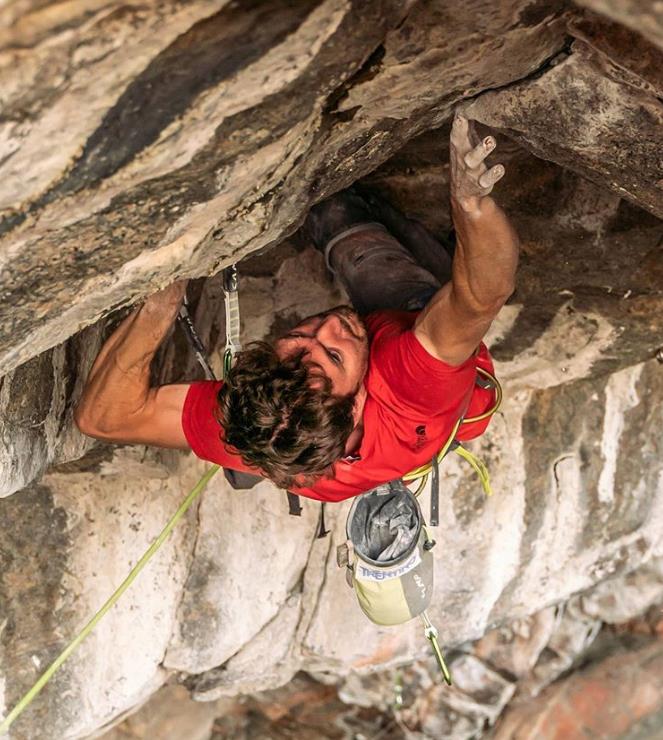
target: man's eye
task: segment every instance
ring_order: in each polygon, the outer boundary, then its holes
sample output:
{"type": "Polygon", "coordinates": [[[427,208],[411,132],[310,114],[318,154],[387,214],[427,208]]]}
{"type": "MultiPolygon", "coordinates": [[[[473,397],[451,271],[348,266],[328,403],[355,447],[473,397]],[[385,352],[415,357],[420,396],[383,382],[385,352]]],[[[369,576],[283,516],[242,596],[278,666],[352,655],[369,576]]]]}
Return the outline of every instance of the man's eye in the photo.
{"type": "Polygon", "coordinates": [[[334,350],[328,350],[327,353],[328,355],[336,365],[340,365],[342,361],[342,359],[341,354],[334,350]]]}

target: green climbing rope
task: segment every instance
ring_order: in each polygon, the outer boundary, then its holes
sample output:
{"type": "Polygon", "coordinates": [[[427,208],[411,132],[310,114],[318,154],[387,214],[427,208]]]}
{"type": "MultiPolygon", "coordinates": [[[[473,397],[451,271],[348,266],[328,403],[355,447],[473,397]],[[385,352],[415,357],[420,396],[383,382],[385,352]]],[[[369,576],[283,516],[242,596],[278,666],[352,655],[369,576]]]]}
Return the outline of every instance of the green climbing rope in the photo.
{"type": "Polygon", "coordinates": [[[75,650],[92,631],[97,624],[112,607],[129,587],[147,563],[165,541],[176,525],[197,497],[221,467],[213,464],[205,473],[187,496],[163,529],[125,579],[112,595],[72,641],[65,648],[4,719],[0,725],[0,734],[6,732],[12,724],[30,704],[49,681],[55,673],[75,650]]]}

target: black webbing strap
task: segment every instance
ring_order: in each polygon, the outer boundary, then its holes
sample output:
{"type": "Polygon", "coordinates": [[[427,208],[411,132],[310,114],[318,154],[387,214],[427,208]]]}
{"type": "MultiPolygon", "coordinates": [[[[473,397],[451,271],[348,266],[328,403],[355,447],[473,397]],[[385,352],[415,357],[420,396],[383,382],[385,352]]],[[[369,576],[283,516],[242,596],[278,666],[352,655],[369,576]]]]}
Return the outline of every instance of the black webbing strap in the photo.
{"type": "Polygon", "coordinates": [[[289,514],[293,516],[301,516],[302,508],[299,496],[295,494],[290,491],[286,491],[289,510],[289,514]]]}
{"type": "Polygon", "coordinates": [[[438,462],[437,454],[433,456],[431,466],[431,483],[430,506],[430,526],[439,526],[439,462],[438,462]]]}
{"type": "Polygon", "coordinates": [[[248,490],[253,488],[258,483],[265,479],[261,477],[249,473],[233,470],[225,467],[223,470],[225,478],[234,490],[248,490]]]}
{"type": "Polygon", "coordinates": [[[324,501],[321,505],[320,513],[319,526],[317,537],[318,539],[326,537],[329,533],[325,526],[325,505],[324,501]]]}
{"type": "MultiPolygon", "coordinates": [[[[430,526],[439,526],[439,490],[440,486],[439,469],[439,463],[438,456],[434,455],[431,462],[431,486],[430,509],[430,526]]],[[[445,456],[461,445],[455,438],[449,445],[445,452],[445,456]]]]}

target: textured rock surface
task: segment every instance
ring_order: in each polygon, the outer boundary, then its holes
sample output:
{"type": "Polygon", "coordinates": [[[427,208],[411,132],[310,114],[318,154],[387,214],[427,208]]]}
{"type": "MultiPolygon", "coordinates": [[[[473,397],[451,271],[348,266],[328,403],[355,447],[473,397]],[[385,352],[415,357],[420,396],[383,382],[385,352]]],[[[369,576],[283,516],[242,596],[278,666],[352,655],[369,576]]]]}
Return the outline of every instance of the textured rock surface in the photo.
{"type": "Polygon", "coordinates": [[[521,740],[539,738],[578,738],[592,736],[606,738],[655,737],[660,728],[660,713],[663,709],[663,640],[653,641],[627,641],[615,654],[567,679],[558,686],[551,687],[536,700],[524,707],[515,709],[507,714],[494,735],[497,740],[521,740]]]}
{"type": "MultiPolygon", "coordinates": [[[[317,738],[322,725],[300,696],[338,709],[341,699],[352,706],[352,716],[333,738],[353,730],[399,733],[400,723],[430,737],[469,738],[504,715],[525,728],[532,715],[521,707],[589,655],[603,626],[632,619],[663,599],[660,571],[663,523],[662,374],[655,357],[663,328],[661,237],[661,34],[655,11],[637,3],[590,2],[599,15],[567,3],[400,2],[353,0],[128,4],[97,0],[84,3],[19,2],[0,9],[0,490],[0,709],[8,708],[121,580],[204,468],[195,460],[176,454],[90,444],[72,428],[72,409],[99,344],[129,304],[178,276],[206,276],[241,258],[244,339],[272,336],[297,319],[343,301],[343,293],[326,278],[321,257],[292,235],[312,203],[362,177],[440,235],[448,229],[448,124],[456,102],[496,130],[507,175],[498,192],[524,239],[518,289],[489,337],[506,393],[504,408],[475,449],[490,466],[496,496],[486,500],[464,463],[445,462],[434,616],[458,680],[453,692],[440,687],[418,624],[379,630],[365,621],[333,560],[348,506],[327,508],[328,539],[315,539],[320,507],[308,502],[301,519],[289,519],[283,495],[266,482],[251,492],[231,492],[219,476],[164,550],[91,639],[15,726],[14,738],[75,738],[103,730],[133,709],[166,681],[179,680],[213,711],[186,710],[161,736],[221,737],[230,728],[258,737],[271,718],[286,738],[295,720],[317,738]],[[418,658],[404,682],[416,689],[397,722],[380,714],[391,706],[397,666],[418,658]],[[295,677],[294,694],[261,694],[295,677]],[[233,704],[230,697],[249,693],[248,705],[233,704]],[[323,683],[296,674],[305,669],[323,683]]],[[[195,320],[218,368],[222,332],[218,275],[193,285],[195,320]]],[[[183,339],[177,332],[158,355],[154,376],[162,382],[198,377],[183,339]]],[[[125,730],[155,737],[155,725],[136,721],[125,730]]]]}
{"type": "Polygon", "coordinates": [[[295,3],[281,0],[237,6],[218,1],[143,7],[109,2],[31,10],[29,5],[2,11],[10,28],[0,58],[4,112],[0,202],[3,211],[0,375],[59,342],[83,326],[182,275],[202,275],[275,240],[299,223],[311,202],[355,180],[393,153],[408,138],[447,119],[455,102],[483,90],[507,85],[536,71],[565,45],[560,11],[549,11],[527,0],[488,5],[430,3],[313,1],[295,3]]]}
{"type": "Polygon", "coordinates": [[[82,437],[73,426],[72,409],[80,394],[84,380],[101,345],[102,325],[96,325],[78,335],[68,342],[37,356],[0,379],[0,416],[2,423],[0,430],[0,497],[7,496],[21,489],[41,475],[49,463],[77,459],[92,448],[92,440],[82,437]]]}
{"type": "MultiPolygon", "coordinates": [[[[448,656],[455,682],[454,688],[445,687],[431,658],[405,667],[369,674],[354,673],[340,680],[327,674],[314,677],[299,672],[285,687],[197,705],[171,685],[159,692],[149,704],[107,736],[109,740],[158,737],[162,740],[180,740],[177,732],[185,723],[192,737],[210,740],[225,738],[312,739],[349,739],[359,736],[403,740],[410,738],[457,740],[488,736],[502,738],[578,738],[590,736],[636,740],[659,738],[663,711],[663,684],[660,677],[661,640],[663,636],[661,575],[663,560],[633,573],[649,588],[658,584],[658,602],[651,605],[646,617],[611,626],[585,616],[579,604],[593,598],[601,588],[591,590],[567,605],[492,631],[476,644],[468,644],[448,656]],[[566,656],[565,669],[559,661],[554,672],[554,657],[566,656]],[[518,665],[526,671],[516,676],[508,667],[518,665]],[[533,679],[539,679],[539,686],[532,695],[533,679]],[[567,673],[570,665],[580,666],[577,672],[567,673]],[[494,731],[489,728],[500,715],[494,731]]],[[[623,585],[613,580],[609,586],[618,591],[623,585]]]]}
{"type": "MultiPolygon", "coordinates": [[[[530,150],[613,188],[618,194],[642,205],[658,216],[663,216],[663,191],[660,180],[663,136],[663,106],[653,94],[622,81],[617,68],[611,67],[608,74],[591,49],[583,44],[574,44],[568,57],[559,59],[557,64],[543,76],[483,96],[468,106],[468,115],[507,133],[526,144],[530,150]],[[596,110],[597,114],[587,121],[586,110],[596,110]]],[[[656,53],[659,70],[661,52],[656,53]]]]}
{"type": "MultiPolygon", "coordinates": [[[[182,490],[194,484],[197,470],[179,471],[177,460],[129,449],[118,452],[114,458],[75,473],[52,472],[18,495],[2,501],[0,608],[3,629],[0,636],[5,706],[13,705],[123,579],[177,507],[182,490]]],[[[190,562],[196,515],[189,516],[155,558],[137,586],[125,594],[120,605],[112,610],[34,704],[25,720],[18,721],[12,737],[29,738],[37,736],[57,738],[86,735],[137,702],[146,699],[168,676],[159,666],[172,633],[181,592],[190,562]]]]}
{"type": "Polygon", "coordinates": [[[604,15],[637,32],[663,48],[663,14],[656,0],[645,0],[641,2],[637,0],[576,0],[578,5],[582,5],[604,15]]]}

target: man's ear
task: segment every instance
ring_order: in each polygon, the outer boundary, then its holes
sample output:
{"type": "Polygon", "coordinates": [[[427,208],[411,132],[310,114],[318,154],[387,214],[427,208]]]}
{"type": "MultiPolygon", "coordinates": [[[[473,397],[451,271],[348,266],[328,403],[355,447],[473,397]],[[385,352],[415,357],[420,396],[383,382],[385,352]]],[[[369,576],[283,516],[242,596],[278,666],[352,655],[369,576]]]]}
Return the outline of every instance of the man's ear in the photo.
{"type": "Polygon", "coordinates": [[[364,406],[367,398],[367,392],[363,382],[354,399],[353,410],[353,421],[356,428],[362,421],[364,406]]]}

